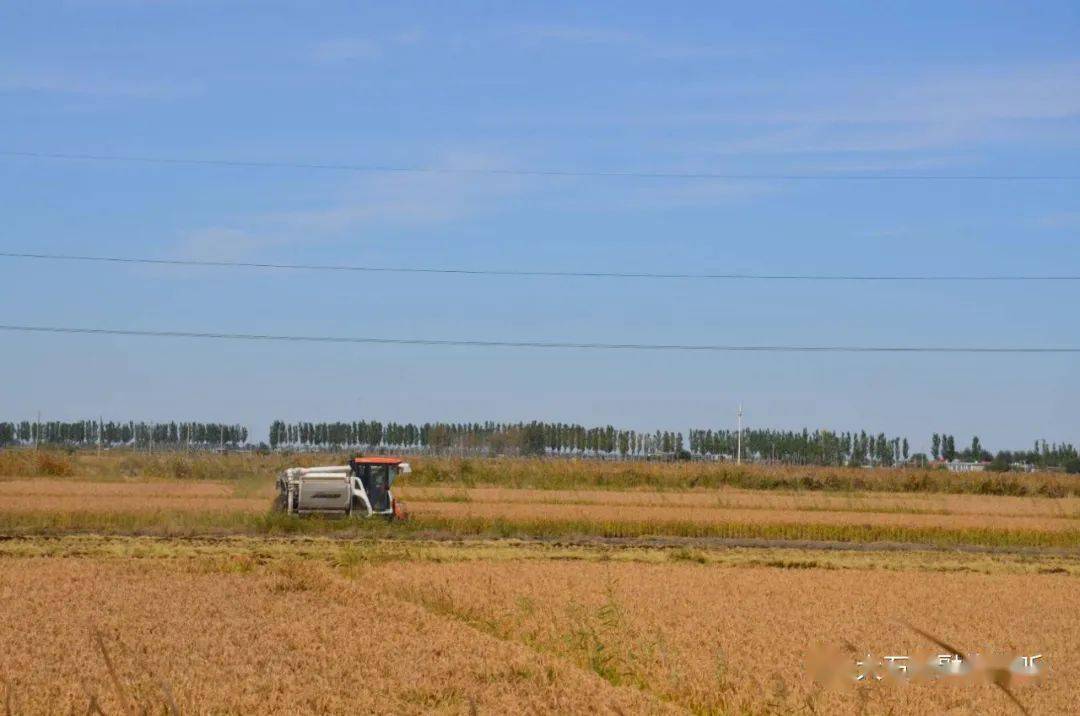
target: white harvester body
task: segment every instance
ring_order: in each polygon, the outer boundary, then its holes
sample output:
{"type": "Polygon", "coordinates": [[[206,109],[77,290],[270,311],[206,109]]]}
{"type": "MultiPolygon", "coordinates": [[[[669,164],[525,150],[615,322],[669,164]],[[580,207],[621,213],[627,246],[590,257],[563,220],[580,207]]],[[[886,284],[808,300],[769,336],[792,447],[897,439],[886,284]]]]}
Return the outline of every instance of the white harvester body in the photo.
{"type": "Polygon", "coordinates": [[[341,516],[370,517],[380,515],[391,519],[401,516],[400,508],[391,491],[391,487],[397,475],[412,472],[409,464],[400,458],[384,457],[361,458],[350,460],[348,464],[340,466],[295,467],[284,470],[278,476],[278,506],[287,513],[296,515],[317,514],[341,516]]]}

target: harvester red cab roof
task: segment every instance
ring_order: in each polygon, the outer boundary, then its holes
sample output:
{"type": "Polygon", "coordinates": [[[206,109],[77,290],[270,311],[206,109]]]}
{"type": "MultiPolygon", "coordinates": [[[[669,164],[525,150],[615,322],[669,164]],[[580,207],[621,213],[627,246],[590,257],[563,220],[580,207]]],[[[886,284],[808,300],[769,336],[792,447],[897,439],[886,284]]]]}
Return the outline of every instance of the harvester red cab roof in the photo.
{"type": "Polygon", "coordinates": [[[352,458],[351,462],[360,465],[398,465],[405,462],[405,458],[390,456],[381,456],[359,457],[352,458]]]}

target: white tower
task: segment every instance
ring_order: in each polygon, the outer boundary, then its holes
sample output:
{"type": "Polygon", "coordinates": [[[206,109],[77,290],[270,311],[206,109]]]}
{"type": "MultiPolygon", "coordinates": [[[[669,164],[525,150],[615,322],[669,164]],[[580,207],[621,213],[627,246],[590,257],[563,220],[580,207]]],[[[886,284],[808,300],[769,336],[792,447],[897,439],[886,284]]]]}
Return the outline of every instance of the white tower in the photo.
{"type": "Polygon", "coordinates": [[[741,454],[742,432],[742,418],[743,412],[741,402],[738,407],[737,416],[737,423],[738,427],[737,434],[737,447],[736,464],[741,466],[741,454]]]}

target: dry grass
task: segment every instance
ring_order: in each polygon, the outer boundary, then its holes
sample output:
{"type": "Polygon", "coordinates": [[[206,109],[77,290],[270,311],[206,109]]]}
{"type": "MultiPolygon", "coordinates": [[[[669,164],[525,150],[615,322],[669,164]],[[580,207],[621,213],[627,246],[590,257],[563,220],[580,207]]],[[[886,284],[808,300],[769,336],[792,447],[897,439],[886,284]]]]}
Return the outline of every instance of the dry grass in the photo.
{"type": "MultiPolygon", "coordinates": [[[[413,457],[414,474],[409,477],[412,485],[472,487],[484,485],[547,490],[590,489],[645,489],[673,491],[727,487],[757,490],[793,490],[817,492],[858,492],[945,493],[1055,497],[1080,496],[1080,479],[1059,473],[1015,474],[996,475],[987,473],[954,474],[939,470],[834,468],[754,465],[738,466],[722,463],[676,463],[543,459],[465,459],[413,457]]],[[[85,479],[168,478],[191,480],[256,480],[293,465],[311,465],[342,462],[343,454],[287,453],[262,454],[148,453],[119,450],[102,453],[0,449],[0,478],[75,475],[85,479]]]]}
{"type": "Polygon", "coordinates": [[[410,483],[416,485],[489,486],[552,490],[589,489],[646,489],[674,491],[728,487],[756,490],[791,490],[821,492],[860,492],[943,493],[1059,497],[1080,495],[1080,480],[1064,474],[1042,473],[1028,475],[980,473],[953,474],[943,470],[838,468],[754,465],[737,466],[723,463],[675,463],[532,459],[417,459],[410,483]]]}
{"type": "Polygon", "coordinates": [[[232,481],[264,477],[291,466],[315,465],[341,461],[342,454],[269,454],[245,453],[222,454],[178,451],[151,453],[123,450],[111,450],[100,453],[88,450],[78,451],[15,449],[0,449],[0,478],[74,476],[84,479],[114,481],[133,478],[176,479],[197,481],[208,480],[232,481]]]}

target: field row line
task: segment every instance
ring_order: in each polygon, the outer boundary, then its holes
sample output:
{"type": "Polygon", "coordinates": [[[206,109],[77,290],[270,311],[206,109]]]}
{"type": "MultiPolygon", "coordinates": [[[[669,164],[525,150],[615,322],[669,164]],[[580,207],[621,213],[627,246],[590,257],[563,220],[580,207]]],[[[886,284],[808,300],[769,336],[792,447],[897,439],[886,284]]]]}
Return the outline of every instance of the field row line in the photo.
{"type": "Polygon", "coordinates": [[[901,514],[943,516],[973,516],[1041,518],[1080,520],[1080,510],[1062,510],[1057,512],[1005,513],[981,510],[954,510],[946,508],[925,508],[896,506],[808,505],[771,505],[756,503],[743,504],[718,498],[712,503],[696,503],[678,500],[633,500],[614,503],[588,498],[537,498],[525,497],[521,498],[503,497],[494,498],[450,493],[446,495],[427,495],[408,498],[407,505],[455,503],[494,505],[513,505],[526,504],[568,506],[653,507],[671,507],[710,510],[740,510],[810,512],[835,512],[867,514],[901,514]]]}
{"type": "Polygon", "coordinates": [[[1080,549],[1080,530],[999,529],[991,527],[960,527],[802,523],[698,522],[674,520],[612,520],[561,518],[504,518],[496,517],[417,515],[406,523],[328,520],[315,518],[299,519],[284,514],[150,510],[136,513],[112,512],[62,512],[36,511],[0,513],[0,537],[88,534],[181,537],[244,535],[285,536],[291,535],[338,536],[345,538],[445,537],[449,538],[534,539],[564,540],[591,539],[639,540],[649,538],[676,538],[718,540],[796,541],[861,545],[868,543],[896,543],[942,547],[1026,548],[1072,550],[1080,549]]]}

